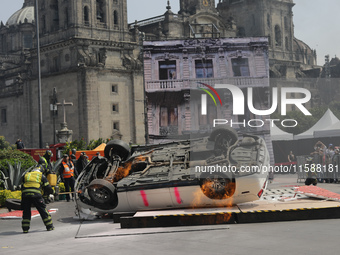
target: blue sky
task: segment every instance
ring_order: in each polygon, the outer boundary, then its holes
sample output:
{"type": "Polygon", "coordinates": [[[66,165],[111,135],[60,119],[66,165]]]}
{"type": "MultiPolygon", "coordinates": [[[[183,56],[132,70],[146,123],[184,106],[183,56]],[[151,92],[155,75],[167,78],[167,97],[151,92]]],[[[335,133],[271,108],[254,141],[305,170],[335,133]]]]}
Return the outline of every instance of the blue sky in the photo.
{"type": "MultiPolygon", "coordinates": [[[[324,55],[329,54],[332,58],[336,55],[340,58],[340,0],[293,0],[296,4],[293,9],[294,15],[295,37],[305,42],[313,49],[317,49],[318,60],[318,64],[323,65],[324,63],[324,55]]],[[[128,16],[129,22],[133,22],[135,19],[139,20],[163,14],[166,10],[167,0],[147,0],[143,1],[139,0],[127,0],[128,4],[128,16]]],[[[0,20],[6,23],[7,19],[17,10],[21,9],[24,0],[1,0],[3,4],[0,10],[0,20]]],[[[170,0],[173,12],[177,13],[179,9],[179,0],[170,0]]]]}

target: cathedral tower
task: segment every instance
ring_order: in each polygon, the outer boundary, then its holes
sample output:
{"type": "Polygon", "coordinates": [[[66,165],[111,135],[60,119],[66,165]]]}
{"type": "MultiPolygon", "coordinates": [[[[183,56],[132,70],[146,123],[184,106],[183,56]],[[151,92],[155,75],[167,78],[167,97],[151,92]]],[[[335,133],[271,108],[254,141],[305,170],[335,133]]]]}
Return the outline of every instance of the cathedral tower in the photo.
{"type": "Polygon", "coordinates": [[[75,0],[71,1],[49,0],[39,1],[40,32],[42,39],[42,44],[52,42],[46,38],[50,38],[52,33],[53,34],[61,39],[66,39],[70,37],[76,37],[97,38],[109,40],[128,40],[127,9],[127,5],[126,0],[75,0]]]}
{"type": "Polygon", "coordinates": [[[268,37],[271,63],[279,61],[291,61],[300,63],[311,66],[316,65],[316,54],[309,46],[294,37],[293,10],[294,3],[293,0],[220,0],[220,1],[217,7],[218,12],[226,19],[232,16],[237,25],[237,35],[243,37],[264,36],[268,37]]]}
{"type": "Polygon", "coordinates": [[[215,0],[180,0],[180,9],[179,13],[186,13],[192,15],[196,13],[201,10],[209,10],[216,11],[215,8],[215,0]]]}

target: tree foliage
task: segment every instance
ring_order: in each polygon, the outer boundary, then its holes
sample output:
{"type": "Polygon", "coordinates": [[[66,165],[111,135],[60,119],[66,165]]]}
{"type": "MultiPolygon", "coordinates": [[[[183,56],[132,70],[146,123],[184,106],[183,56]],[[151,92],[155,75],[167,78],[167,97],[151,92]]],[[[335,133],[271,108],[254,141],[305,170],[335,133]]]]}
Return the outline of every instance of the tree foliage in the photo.
{"type": "Polygon", "coordinates": [[[6,141],[4,136],[0,136],[0,150],[7,149],[14,149],[15,147],[15,145],[11,145],[10,143],[6,141]]]}
{"type": "Polygon", "coordinates": [[[37,162],[33,159],[34,158],[26,153],[25,153],[18,150],[8,149],[2,149],[4,150],[0,150],[0,169],[3,170],[8,170],[8,163],[12,165],[13,165],[17,162],[21,162],[21,168],[26,169],[26,170],[33,166],[37,164],[37,162]]]}

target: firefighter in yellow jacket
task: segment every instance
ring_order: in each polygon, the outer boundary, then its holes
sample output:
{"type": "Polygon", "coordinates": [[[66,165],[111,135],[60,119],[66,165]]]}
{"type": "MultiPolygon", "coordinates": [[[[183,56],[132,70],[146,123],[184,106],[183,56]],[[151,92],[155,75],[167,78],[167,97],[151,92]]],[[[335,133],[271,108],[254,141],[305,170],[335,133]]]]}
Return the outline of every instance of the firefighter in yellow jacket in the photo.
{"type": "Polygon", "coordinates": [[[36,167],[31,171],[25,174],[22,185],[22,201],[21,203],[23,211],[22,228],[24,233],[28,233],[30,228],[31,214],[31,205],[33,204],[37,209],[48,231],[54,230],[52,219],[49,213],[46,208],[46,205],[42,196],[42,188],[44,191],[44,193],[53,194],[53,190],[46,178],[42,173],[42,167],[36,167]]]}

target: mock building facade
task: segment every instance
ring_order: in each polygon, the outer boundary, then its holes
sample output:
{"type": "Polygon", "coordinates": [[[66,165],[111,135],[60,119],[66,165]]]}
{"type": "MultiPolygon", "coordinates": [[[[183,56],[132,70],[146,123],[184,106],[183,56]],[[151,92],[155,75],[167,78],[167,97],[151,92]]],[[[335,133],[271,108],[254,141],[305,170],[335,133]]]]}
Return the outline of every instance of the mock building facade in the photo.
{"type": "MultiPolygon", "coordinates": [[[[142,63],[139,59],[139,51],[140,45],[134,41],[128,29],[126,0],[77,0],[71,1],[51,0],[39,1],[39,24],[42,88],[42,116],[43,144],[54,142],[55,130],[60,128],[58,123],[63,123],[63,111],[56,112],[56,104],[65,101],[74,103],[66,109],[66,120],[69,129],[73,130],[73,139],[83,139],[87,141],[100,138],[120,138],[126,142],[141,143],[145,142],[143,72],[142,63]]],[[[10,142],[20,137],[30,148],[39,146],[38,135],[39,130],[38,101],[38,73],[35,26],[34,21],[34,0],[25,0],[23,8],[11,16],[6,24],[1,24],[0,33],[1,38],[0,57],[1,64],[0,83],[1,134],[5,136],[10,142]]]]}
{"type": "Polygon", "coordinates": [[[241,115],[234,114],[233,109],[240,102],[235,102],[229,89],[216,89],[216,84],[229,84],[241,89],[244,95],[247,95],[247,88],[253,88],[253,106],[259,110],[269,109],[269,78],[268,45],[267,38],[217,38],[215,39],[195,39],[164,41],[148,41],[144,43],[145,86],[148,103],[148,131],[151,141],[181,138],[191,134],[208,134],[212,131],[215,119],[226,120],[228,125],[240,131],[264,136],[269,135],[269,121],[262,125],[258,123],[270,117],[252,115],[247,112],[241,115]],[[216,100],[206,100],[206,113],[202,115],[202,107],[201,96],[209,90],[216,100]],[[217,100],[217,93],[221,98],[221,103],[215,104],[217,100]],[[215,96],[211,88],[215,88],[217,92],[215,96]]]}

